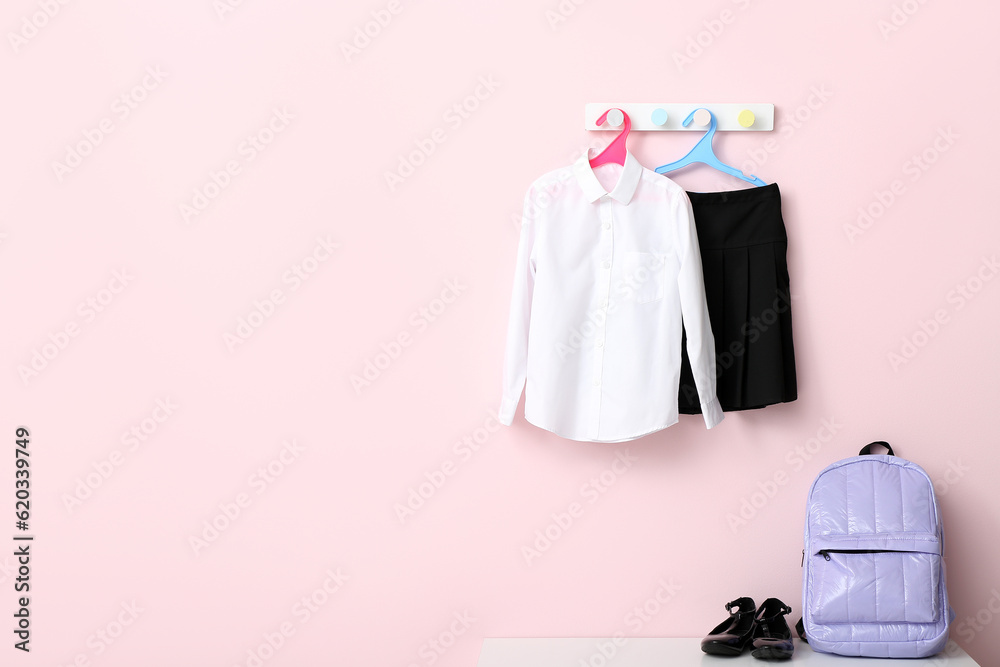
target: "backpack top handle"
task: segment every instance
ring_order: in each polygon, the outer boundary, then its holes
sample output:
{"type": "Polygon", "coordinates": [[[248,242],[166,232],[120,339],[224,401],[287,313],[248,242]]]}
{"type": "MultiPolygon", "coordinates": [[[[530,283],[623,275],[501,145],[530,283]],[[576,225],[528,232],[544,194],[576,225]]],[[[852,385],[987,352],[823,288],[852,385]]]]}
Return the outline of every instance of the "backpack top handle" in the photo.
{"type": "Polygon", "coordinates": [[[886,448],[889,456],[894,456],[894,453],[891,447],[887,442],[883,441],[876,441],[867,445],[860,450],[859,456],[870,455],[872,454],[871,450],[873,445],[881,445],[886,448]]]}

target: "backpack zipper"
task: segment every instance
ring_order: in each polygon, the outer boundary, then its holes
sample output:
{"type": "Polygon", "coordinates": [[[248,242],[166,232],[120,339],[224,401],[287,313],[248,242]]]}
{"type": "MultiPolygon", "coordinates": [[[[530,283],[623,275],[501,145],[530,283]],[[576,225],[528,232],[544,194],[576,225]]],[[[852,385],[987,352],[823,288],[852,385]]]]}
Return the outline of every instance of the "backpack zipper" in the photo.
{"type": "Polygon", "coordinates": [[[911,553],[913,552],[902,550],[890,550],[886,549],[866,550],[838,549],[824,549],[817,552],[818,555],[822,555],[827,561],[831,561],[830,553],[861,554],[886,553],[911,553]]]}

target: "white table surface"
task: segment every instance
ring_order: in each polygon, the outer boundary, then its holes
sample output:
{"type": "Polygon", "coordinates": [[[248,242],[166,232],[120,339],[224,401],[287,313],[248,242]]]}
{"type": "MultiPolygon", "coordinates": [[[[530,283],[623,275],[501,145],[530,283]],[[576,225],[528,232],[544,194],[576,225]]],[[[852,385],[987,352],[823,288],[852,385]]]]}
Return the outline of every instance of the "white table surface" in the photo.
{"type": "Polygon", "coordinates": [[[779,662],[756,660],[747,650],[739,658],[707,655],[700,650],[700,638],[620,638],[617,645],[607,638],[486,638],[483,642],[477,667],[665,667],[695,665],[716,667],[746,665],[766,666],[792,663],[810,665],[814,667],[887,667],[892,664],[907,667],[978,667],[976,662],[954,644],[949,650],[957,655],[947,655],[943,652],[936,657],[893,662],[875,658],[848,658],[813,652],[808,645],[795,638],[795,652],[791,660],[779,662]]]}

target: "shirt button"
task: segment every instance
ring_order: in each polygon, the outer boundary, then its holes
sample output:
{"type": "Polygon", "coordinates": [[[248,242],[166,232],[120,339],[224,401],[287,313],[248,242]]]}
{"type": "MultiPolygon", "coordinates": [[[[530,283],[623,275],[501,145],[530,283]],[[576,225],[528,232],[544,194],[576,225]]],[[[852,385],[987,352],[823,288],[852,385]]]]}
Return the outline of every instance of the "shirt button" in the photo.
{"type": "Polygon", "coordinates": [[[605,260],[602,264],[602,268],[606,270],[610,269],[611,267],[611,262],[607,260],[605,260]]]}
{"type": "Polygon", "coordinates": [[[600,380],[599,378],[595,378],[593,382],[593,383],[595,386],[599,386],[601,381],[600,380]]]}
{"type": "Polygon", "coordinates": [[[609,230],[611,229],[611,225],[609,222],[605,222],[603,225],[603,229],[605,230],[609,230]]]}
{"type": "Polygon", "coordinates": [[[604,343],[605,342],[601,339],[599,339],[596,341],[596,345],[598,348],[603,347],[604,343]]]}

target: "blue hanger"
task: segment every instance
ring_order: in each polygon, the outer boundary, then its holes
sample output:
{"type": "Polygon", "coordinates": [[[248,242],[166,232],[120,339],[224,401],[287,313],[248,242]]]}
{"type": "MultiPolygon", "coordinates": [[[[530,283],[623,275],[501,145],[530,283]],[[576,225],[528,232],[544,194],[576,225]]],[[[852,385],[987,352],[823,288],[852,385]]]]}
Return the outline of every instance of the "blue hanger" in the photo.
{"type": "MultiPolygon", "coordinates": [[[[656,173],[663,174],[685,167],[695,162],[699,162],[758,186],[768,185],[756,176],[745,176],[742,171],[724,163],[715,154],[712,147],[712,143],[717,126],[716,118],[709,110],[704,109],[709,113],[711,120],[709,129],[706,133],[689,152],[689,153],[679,160],[656,168],[656,173]]],[[[691,124],[694,114],[699,110],[694,110],[683,122],[684,128],[691,124]]]]}

